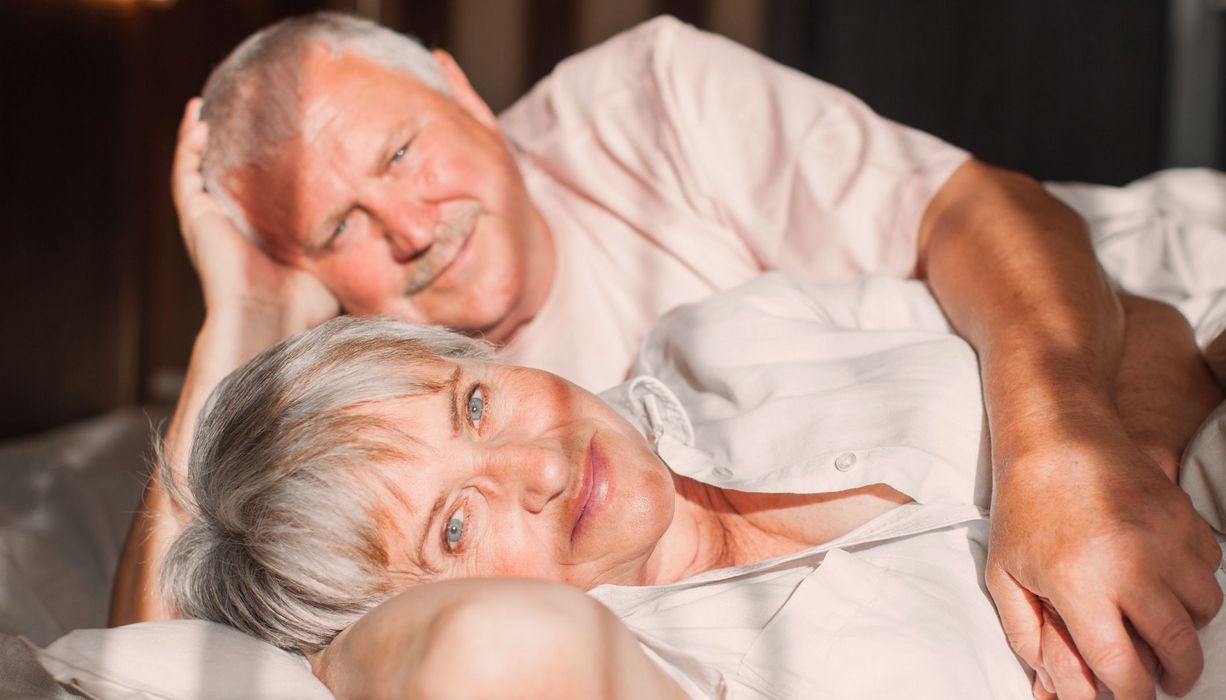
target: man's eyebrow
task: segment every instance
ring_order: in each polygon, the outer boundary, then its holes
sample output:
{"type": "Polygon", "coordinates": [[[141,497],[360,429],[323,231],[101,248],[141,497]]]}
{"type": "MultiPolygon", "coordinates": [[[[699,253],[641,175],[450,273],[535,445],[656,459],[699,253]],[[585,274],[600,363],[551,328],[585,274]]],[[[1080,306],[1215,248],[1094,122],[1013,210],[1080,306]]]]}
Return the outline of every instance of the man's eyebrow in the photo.
{"type": "Polygon", "coordinates": [[[458,436],[462,427],[458,406],[459,407],[458,386],[461,373],[461,369],[458,365],[448,380],[447,387],[449,397],[452,431],[452,437],[458,436]]]}

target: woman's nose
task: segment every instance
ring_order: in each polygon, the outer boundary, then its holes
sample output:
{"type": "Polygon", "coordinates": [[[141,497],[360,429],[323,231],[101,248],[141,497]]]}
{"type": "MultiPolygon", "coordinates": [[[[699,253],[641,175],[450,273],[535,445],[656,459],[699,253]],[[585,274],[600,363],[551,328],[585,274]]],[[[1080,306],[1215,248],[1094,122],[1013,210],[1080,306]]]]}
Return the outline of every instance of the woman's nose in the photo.
{"type": "Polygon", "coordinates": [[[557,449],[517,449],[511,454],[504,455],[508,460],[500,472],[504,487],[518,498],[523,508],[532,513],[540,513],[554,500],[566,493],[574,477],[574,471],[565,453],[557,449]]]}

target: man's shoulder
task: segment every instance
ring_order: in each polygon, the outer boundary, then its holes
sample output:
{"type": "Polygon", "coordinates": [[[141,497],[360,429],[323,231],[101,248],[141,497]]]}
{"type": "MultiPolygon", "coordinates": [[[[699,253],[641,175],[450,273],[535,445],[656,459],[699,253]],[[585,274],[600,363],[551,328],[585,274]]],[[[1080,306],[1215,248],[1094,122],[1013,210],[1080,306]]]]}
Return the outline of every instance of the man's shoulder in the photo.
{"type": "Polygon", "coordinates": [[[551,73],[536,84],[526,95],[499,116],[505,122],[519,121],[520,113],[531,111],[533,104],[564,93],[577,105],[590,104],[608,95],[643,89],[651,80],[644,80],[668,64],[671,48],[680,40],[704,33],[670,15],[660,15],[631,27],[593,46],[569,56],[558,64],[551,73]]]}

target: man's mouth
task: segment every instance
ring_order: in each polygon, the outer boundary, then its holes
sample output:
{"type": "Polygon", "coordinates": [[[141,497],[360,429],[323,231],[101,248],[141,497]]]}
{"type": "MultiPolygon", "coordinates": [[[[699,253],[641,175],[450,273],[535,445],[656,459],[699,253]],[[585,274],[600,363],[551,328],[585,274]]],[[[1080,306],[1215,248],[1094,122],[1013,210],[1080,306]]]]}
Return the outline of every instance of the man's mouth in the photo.
{"type": "Polygon", "coordinates": [[[436,225],[432,244],[421,255],[414,263],[410,278],[406,284],[405,295],[410,296],[425,290],[450,269],[463,253],[475,228],[478,219],[484,210],[480,204],[473,202],[465,205],[448,219],[436,225]]]}

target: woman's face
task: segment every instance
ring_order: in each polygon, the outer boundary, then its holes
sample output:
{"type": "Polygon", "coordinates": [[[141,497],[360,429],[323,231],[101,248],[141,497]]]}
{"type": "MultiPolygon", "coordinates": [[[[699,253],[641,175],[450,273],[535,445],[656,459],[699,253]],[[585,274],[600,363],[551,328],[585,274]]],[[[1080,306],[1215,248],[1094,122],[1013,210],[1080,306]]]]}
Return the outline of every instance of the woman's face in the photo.
{"type": "Polygon", "coordinates": [[[438,578],[503,576],[543,578],[569,583],[586,590],[602,583],[637,583],[643,580],[644,566],[673,518],[674,492],[672,476],[635,429],[593,394],[547,372],[474,361],[443,361],[427,377],[444,385],[442,392],[392,401],[378,410],[413,439],[408,451],[412,456],[395,477],[405,500],[389,505],[395,528],[391,550],[391,569],[433,572],[438,578]]]}

